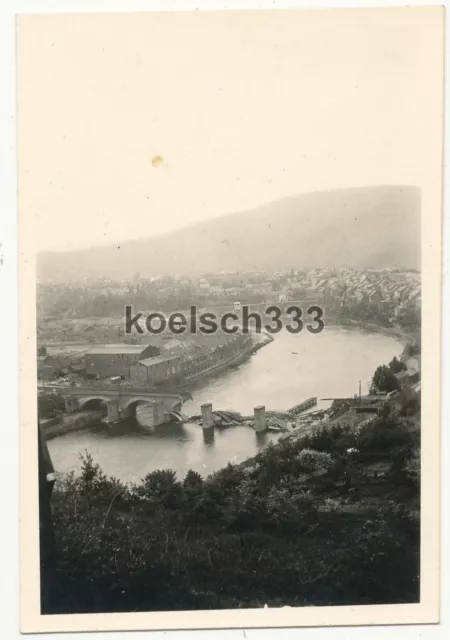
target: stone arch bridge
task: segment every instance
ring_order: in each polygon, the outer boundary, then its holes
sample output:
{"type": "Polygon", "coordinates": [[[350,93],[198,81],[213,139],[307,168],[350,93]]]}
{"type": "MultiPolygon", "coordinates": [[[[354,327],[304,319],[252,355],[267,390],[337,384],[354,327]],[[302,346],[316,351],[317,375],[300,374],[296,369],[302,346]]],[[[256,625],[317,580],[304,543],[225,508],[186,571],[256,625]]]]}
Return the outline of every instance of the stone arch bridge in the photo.
{"type": "Polygon", "coordinates": [[[65,399],[66,412],[70,413],[78,410],[98,408],[106,406],[108,421],[112,423],[135,415],[137,406],[144,404],[151,406],[150,418],[155,426],[169,421],[174,418],[181,417],[181,407],[187,396],[174,392],[170,393],[150,391],[145,389],[101,386],[78,386],[38,385],[38,392],[57,393],[65,399]]]}

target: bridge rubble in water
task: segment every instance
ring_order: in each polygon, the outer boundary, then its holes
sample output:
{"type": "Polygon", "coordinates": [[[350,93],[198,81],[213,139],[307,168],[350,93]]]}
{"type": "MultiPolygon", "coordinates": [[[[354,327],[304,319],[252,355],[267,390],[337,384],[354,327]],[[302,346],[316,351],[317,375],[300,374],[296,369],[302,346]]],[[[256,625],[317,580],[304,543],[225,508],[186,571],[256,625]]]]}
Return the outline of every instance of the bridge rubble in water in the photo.
{"type": "MultiPolygon", "coordinates": [[[[244,416],[237,412],[229,410],[211,410],[207,421],[212,422],[212,426],[216,426],[222,428],[233,426],[240,424],[246,424],[252,427],[257,431],[264,431],[287,432],[291,431],[294,427],[293,419],[297,416],[313,406],[317,405],[317,397],[312,397],[284,412],[278,411],[266,411],[264,406],[254,407],[254,416],[244,416]]],[[[202,414],[191,416],[189,421],[204,425],[205,417],[202,406],[202,414]]]]}
{"type": "Polygon", "coordinates": [[[153,427],[170,422],[183,423],[187,422],[200,424],[206,431],[222,428],[245,424],[259,431],[291,432],[294,427],[293,420],[298,414],[317,404],[317,398],[310,398],[284,412],[276,411],[266,411],[264,406],[255,407],[253,416],[244,416],[237,412],[228,410],[212,410],[212,404],[202,405],[202,415],[187,416],[182,411],[183,402],[192,396],[187,392],[161,392],[133,387],[120,388],[122,387],[88,385],[80,386],[38,385],[39,392],[48,392],[59,394],[64,398],[66,413],[72,413],[83,410],[106,407],[107,414],[103,420],[106,424],[116,424],[131,417],[136,417],[137,406],[146,405],[145,416],[146,426],[153,427]]]}

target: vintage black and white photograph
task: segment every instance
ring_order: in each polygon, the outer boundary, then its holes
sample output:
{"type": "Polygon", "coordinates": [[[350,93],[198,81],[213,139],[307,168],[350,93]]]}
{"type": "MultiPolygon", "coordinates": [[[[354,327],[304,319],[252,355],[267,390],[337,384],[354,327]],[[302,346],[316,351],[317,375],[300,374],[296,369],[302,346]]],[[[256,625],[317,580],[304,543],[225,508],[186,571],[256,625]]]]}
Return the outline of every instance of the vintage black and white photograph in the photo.
{"type": "Polygon", "coordinates": [[[79,614],[168,613],[166,629],[180,612],[282,611],[292,623],[291,612],[313,610],[320,625],[322,608],[437,604],[437,579],[425,577],[435,566],[422,555],[436,552],[433,523],[438,492],[439,372],[439,306],[440,258],[443,12],[438,8],[37,15],[17,20],[19,204],[23,296],[21,313],[27,382],[21,444],[30,463],[22,467],[24,492],[35,505],[26,509],[24,564],[32,574],[31,549],[37,550],[37,614],[49,630],[79,614]]]}

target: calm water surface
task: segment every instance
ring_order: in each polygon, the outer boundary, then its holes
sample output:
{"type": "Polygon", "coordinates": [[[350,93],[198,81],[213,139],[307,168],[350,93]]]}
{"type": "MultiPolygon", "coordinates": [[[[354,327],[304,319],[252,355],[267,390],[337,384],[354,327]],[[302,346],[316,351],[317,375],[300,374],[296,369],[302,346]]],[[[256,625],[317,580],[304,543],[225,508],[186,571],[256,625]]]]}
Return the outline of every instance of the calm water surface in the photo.
{"type": "MultiPolygon", "coordinates": [[[[241,365],[193,389],[193,399],[183,405],[183,412],[188,415],[200,414],[200,406],[205,402],[212,402],[214,408],[220,410],[234,409],[248,416],[256,405],[265,405],[267,410],[285,410],[311,396],[318,396],[320,409],[327,407],[331,403],[319,399],[357,394],[360,379],[363,393],[367,392],[374,370],[402,352],[402,344],[392,337],[336,327],[326,327],[322,333],[315,335],[305,331],[298,335],[292,335],[284,330],[270,343],[241,365]]],[[[105,472],[126,481],[137,482],[147,473],[158,468],[175,470],[181,479],[190,468],[206,475],[224,466],[229,462],[238,463],[253,455],[270,441],[275,441],[280,435],[272,433],[257,435],[250,426],[238,426],[216,431],[213,441],[205,442],[201,426],[194,424],[175,424],[163,425],[150,432],[141,429],[134,419],[108,431],[100,424],[86,430],[76,432],[51,440],[49,446],[55,468],[59,471],[79,470],[80,454],[88,450],[105,472]]],[[[145,409],[140,419],[145,422],[145,409]]]]}

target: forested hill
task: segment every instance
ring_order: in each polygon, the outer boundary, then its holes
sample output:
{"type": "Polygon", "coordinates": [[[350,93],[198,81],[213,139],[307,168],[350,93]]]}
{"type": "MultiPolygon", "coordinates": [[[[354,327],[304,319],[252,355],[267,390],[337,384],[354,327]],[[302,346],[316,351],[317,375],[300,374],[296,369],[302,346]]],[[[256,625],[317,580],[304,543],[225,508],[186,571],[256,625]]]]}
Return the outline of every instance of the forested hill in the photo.
{"type": "MultiPolygon", "coordinates": [[[[420,268],[420,189],[408,186],[380,186],[309,193],[276,201],[249,211],[222,216],[189,226],[159,237],[148,237],[123,243],[96,247],[70,252],[41,254],[38,258],[38,278],[41,282],[58,277],[62,280],[70,280],[88,276],[130,277],[137,272],[143,275],[169,275],[258,269],[272,271],[277,269],[318,267],[331,268],[346,266],[353,268],[420,268]]],[[[149,217],[158,213],[149,211],[149,217]]]]}

